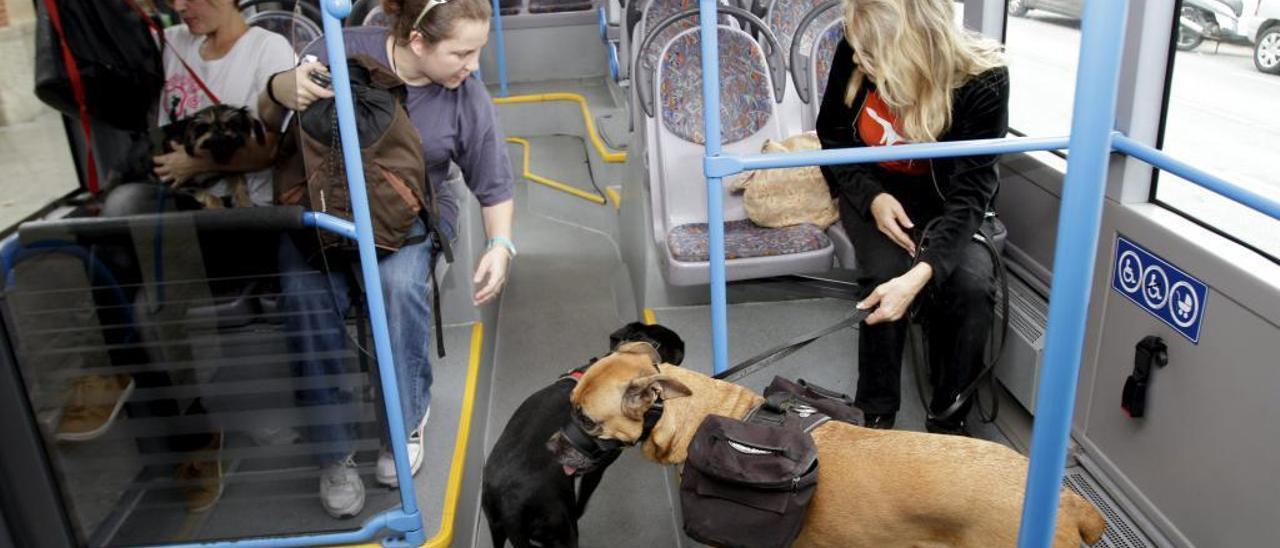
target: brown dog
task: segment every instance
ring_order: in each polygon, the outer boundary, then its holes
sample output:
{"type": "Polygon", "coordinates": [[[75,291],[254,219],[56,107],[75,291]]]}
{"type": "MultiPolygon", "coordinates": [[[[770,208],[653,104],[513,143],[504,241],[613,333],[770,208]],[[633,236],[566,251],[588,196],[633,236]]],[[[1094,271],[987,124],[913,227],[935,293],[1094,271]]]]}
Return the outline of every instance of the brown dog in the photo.
{"type": "MultiPolygon", "coordinates": [[[[819,484],[794,547],[861,547],[924,546],[1000,547],[1016,545],[1028,459],[1002,445],[972,438],[889,430],[874,430],[831,420],[811,432],[819,454],[819,484]]],[[[740,386],[716,380],[688,369],[652,363],[651,349],[642,343],[630,343],[598,361],[579,382],[570,399],[597,437],[633,444],[641,435],[644,412],[658,399],[664,400],[665,411],[641,449],[648,459],[665,464],[683,464],[687,448],[699,424],[709,413],[741,419],[764,398],[740,386]]],[[[1100,513],[1081,497],[1066,489],[1061,496],[1053,544],[1054,548],[1076,548],[1082,540],[1091,545],[1100,539],[1106,526],[1100,513]]],[[[560,452],[561,459],[573,457],[560,452]]]]}

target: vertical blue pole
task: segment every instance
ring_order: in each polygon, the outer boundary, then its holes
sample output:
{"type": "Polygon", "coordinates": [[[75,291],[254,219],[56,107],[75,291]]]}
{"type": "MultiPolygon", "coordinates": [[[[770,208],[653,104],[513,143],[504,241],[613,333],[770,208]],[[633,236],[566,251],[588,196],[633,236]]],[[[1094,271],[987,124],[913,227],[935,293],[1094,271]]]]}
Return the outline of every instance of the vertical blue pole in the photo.
{"type": "Polygon", "coordinates": [[[340,135],[364,283],[388,423],[390,439],[399,483],[402,508],[407,519],[396,521],[389,525],[406,534],[406,540],[417,546],[426,540],[417,506],[413,478],[409,464],[398,385],[390,342],[377,258],[374,245],[367,193],[358,141],[344,41],[340,19],[350,13],[350,0],[325,0],[323,20],[325,44],[329,55],[340,135]]]}
{"type": "Polygon", "coordinates": [[[1069,158],[1057,231],[1044,368],[1038,391],[1026,493],[1019,536],[1019,548],[1046,548],[1051,545],[1072,418],[1100,225],[1115,114],[1115,107],[1128,0],[1090,0],[1085,3],[1069,151],[1069,158]]]}
{"type": "Polygon", "coordinates": [[[496,42],[496,50],[495,54],[498,67],[500,89],[499,96],[508,96],[508,82],[507,75],[505,42],[499,0],[492,0],[493,21],[493,26],[496,42]]]}
{"type": "MultiPolygon", "coordinates": [[[[710,280],[712,325],[713,372],[720,373],[727,369],[727,315],[724,254],[723,194],[721,177],[707,176],[707,194],[710,280]]],[[[705,161],[721,154],[721,129],[719,91],[720,87],[718,53],[717,0],[699,0],[703,86],[703,106],[705,143],[704,174],[706,170],[705,161]]]]}

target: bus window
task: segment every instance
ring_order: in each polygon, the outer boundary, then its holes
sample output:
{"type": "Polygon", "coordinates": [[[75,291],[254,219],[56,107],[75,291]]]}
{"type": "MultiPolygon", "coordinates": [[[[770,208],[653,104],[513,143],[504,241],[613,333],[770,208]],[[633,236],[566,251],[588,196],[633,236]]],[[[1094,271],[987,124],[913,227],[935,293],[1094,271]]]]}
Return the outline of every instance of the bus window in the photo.
{"type": "MultiPolygon", "coordinates": [[[[1073,98],[1081,37],[1079,15],[1070,9],[1028,8],[1026,2],[1011,0],[1007,3],[1008,13],[1005,32],[1006,52],[1011,80],[1010,89],[1009,119],[1011,128],[1019,133],[1035,137],[1065,136],[1070,132],[1073,98]]],[[[1065,171],[1065,162],[1050,154],[1035,154],[1038,159],[1050,159],[1046,162],[1060,171],[1065,171]]]]}
{"type": "Polygon", "coordinates": [[[4,175],[0,179],[0,230],[12,226],[77,188],[79,183],[62,115],[38,101],[34,93],[35,25],[34,3],[22,0],[0,0],[0,168],[4,175]]]}
{"type": "MultiPolygon", "coordinates": [[[[1175,52],[1162,137],[1162,149],[1180,159],[1234,183],[1273,199],[1280,198],[1280,180],[1276,175],[1274,160],[1280,137],[1280,111],[1274,99],[1280,92],[1280,76],[1261,72],[1254,66],[1252,38],[1244,36],[1224,37],[1224,43],[1205,39],[1190,50],[1175,52]]],[[[1154,193],[1154,200],[1191,218],[1276,260],[1280,260],[1280,222],[1168,173],[1158,173],[1154,193]]],[[[1187,40],[1180,46],[1185,47],[1193,42],[1187,40]]],[[[1225,30],[1230,25],[1218,25],[1225,30]]]]}

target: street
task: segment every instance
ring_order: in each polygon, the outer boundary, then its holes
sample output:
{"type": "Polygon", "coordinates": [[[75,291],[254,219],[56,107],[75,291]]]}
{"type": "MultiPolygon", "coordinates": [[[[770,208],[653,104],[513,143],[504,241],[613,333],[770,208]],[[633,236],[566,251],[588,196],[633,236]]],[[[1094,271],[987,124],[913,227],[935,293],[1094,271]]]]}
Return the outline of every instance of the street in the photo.
{"type": "MultiPolygon", "coordinates": [[[[1194,51],[1176,53],[1163,149],[1190,164],[1266,196],[1280,198],[1280,182],[1274,164],[1280,144],[1280,76],[1264,74],[1253,67],[1251,47],[1207,41],[1194,51]]],[[[1069,132],[1080,37],[1079,22],[1034,11],[1027,17],[1009,17],[1006,42],[1011,74],[1010,125],[1029,136],[1061,136],[1069,132]]],[[[1280,223],[1168,174],[1161,174],[1157,198],[1276,256],[1280,256],[1280,223]]]]}

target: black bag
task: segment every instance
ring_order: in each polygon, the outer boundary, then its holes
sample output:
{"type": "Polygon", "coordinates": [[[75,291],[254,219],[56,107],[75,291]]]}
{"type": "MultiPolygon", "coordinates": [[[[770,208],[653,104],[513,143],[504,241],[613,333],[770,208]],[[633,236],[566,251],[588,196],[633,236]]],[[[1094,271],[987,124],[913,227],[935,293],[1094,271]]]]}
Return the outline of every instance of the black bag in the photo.
{"type": "Polygon", "coordinates": [[[728,547],[786,547],[795,539],[803,523],[806,509],[816,487],[818,467],[817,450],[810,436],[799,430],[743,422],[722,416],[710,415],[702,422],[690,445],[680,487],[684,532],[695,540],[710,545],[728,547]]]}
{"type": "Polygon", "coordinates": [[[854,406],[853,400],[847,395],[835,392],[804,380],[793,381],[776,375],[764,392],[766,400],[775,400],[775,394],[789,394],[814,407],[818,411],[828,416],[832,419],[853,424],[860,424],[858,418],[862,415],[854,406]]]}
{"type": "Polygon", "coordinates": [[[83,93],[84,111],[91,117],[125,131],[145,131],[149,129],[151,112],[157,105],[165,79],[161,54],[148,29],[148,22],[127,3],[134,0],[37,0],[35,94],[46,104],[72,117],[83,117],[77,93],[83,93]],[[68,56],[74,63],[74,67],[67,67],[68,56]],[[80,88],[77,92],[72,70],[80,88]]]}

